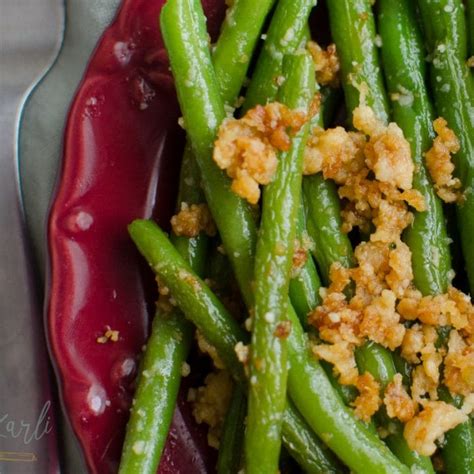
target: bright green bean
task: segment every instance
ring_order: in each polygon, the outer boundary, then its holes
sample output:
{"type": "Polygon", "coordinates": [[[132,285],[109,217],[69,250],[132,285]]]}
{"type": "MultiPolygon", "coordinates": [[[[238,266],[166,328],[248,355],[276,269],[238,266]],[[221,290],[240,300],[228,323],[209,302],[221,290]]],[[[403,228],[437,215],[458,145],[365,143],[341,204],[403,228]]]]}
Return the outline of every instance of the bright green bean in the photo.
{"type": "MultiPolygon", "coordinates": [[[[246,473],[277,472],[280,451],[282,418],[286,399],[287,361],[286,338],[276,336],[277,327],[286,321],[290,275],[296,235],[296,223],[300,202],[303,160],[309,127],[309,122],[293,137],[290,151],[280,153],[278,166],[274,179],[264,188],[261,224],[256,250],[255,265],[255,312],[253,317],[250,365],[250,382],[247,424],[245,443],[246,473]]],[[[308,53],[286,56],[283,70],[286,79],[278,96],[279,102],[292,109],[309,110],[314,94],[314,66],[308,53]]]]}
{"type": "Polygon", "coordinates": [[[342,226],[341,209],[336,187],[334,183],[323,178],[322,173],[304,177],[303,183],[304,201],[307,214],[307,230],[315,245],[313,251],[314,256],[318,265],[322,281],[326,286],[329,282],[329,271],[332,263],[339,262],[345,267],[351,267],[355,263],[351,244],[347,234],[342,232],[342,226]]]}
{"type": "MultiPolygon", "coordinates": [[[[319,290],[321,285],[318,273],[311,255],[309,251],[306,251],[306,260],[304,264],[298,271],[296,275],[291,279],[289,293],[291,302],[304,328],[308,326],[307,317],[310,312],[320,304],[319,290]]],[[[301,203],[297,223],[297,231],[298,239],[304,244],[304,240],[309,237],[306,231],[306,218],[303,205],[301,203]]]]}
{"type": "Polygon", "coordinates": [[[460,179],[463,187],[465,199],[457,205],[457,224],[460,232],[463,255],[472,294],[474,294],[474,228],[474,78],[467,65],[467,43],[465,17],[461,0],[420,0],[418,1],[431,60],[430,67],[431,83],[437,114],[445,118],[449,126],[456,134],[460,142],[460,150],[453,158],[456,174],[460,179]]]}
{"type": "Polygon", "coordinates": [[[224,172],[218,169],[212,158],[213,145],[219,126],[225,117],[224,104],[218,92],[218,86],[212,65],[208,47],[205,21],[200,5],[194,0],[169,0],[163,8],[160,19],[162,33],[169,53],[171,65],[175,78],[175,82],[187,132],[201,172],[207,202],[219,230],[223,242],[239,283],[253,278],[253,258],[256,239],[256,231],[250,206],[230,190],[230,182],[224,172]],[[194,10],[201,11],[201,20],[196,20],[193,14],[194,10]],[[233,209],[235,219],[228,219],[228,209],[233,209]],[[227,224],[224,228],[220,223],[228,220],[227,224]],[[187,76],[193,76],[190,83],[187,76]]]}
{"type": "Polygon", "coordinates": [[[432,123],[434,119],[433,112],[425,85],[425,53],[418,26],[413,2],[409,0],[382,0],[379,4],[379,29],[382,40],[382,51],[385,75],[390,94],[395,98],[392,102],[392,111],[393,117],[410,143],[413,160],[416,166],[413,185],[424,197],[427,209],[423,212],[415,212],[414,223],[405,231],[404,238],[411,251],[415,285],[424,294],[439,294],[447,291],[451,262],[448,239],[441,201],[436,194],[423,162],[423,155],[431,146],[434,135],[432,123]]]}
{"type": "Polygon", "coordinates": [[[372,108],[378,118],[384,122],[388,122],[388,104],[378,57],[376,42],[375,24],[371,6],[371,0],[328,0],[327,4],[329,12],[331,30],[341,64],[342,82],[348,111],[352,111],[360,104],[361,98],[360,90],[364,91],[366,104],[372,108]]]}
{"type": "Polygon", "coordinates": [[[147,474],[156,473],[162,451],[166,441],[174,410],[180,383],[180,372],[189,350],[191,339],[191,332],[189,323],[182,318],[179,309],[174,309],[170,314],[158,310],[153,321],[152,331],[147,343],[147,348],[141,366],[137,390],[134,396],[135,404],[132,408],[124,443],[119,471],[120,474],[138,473],[147,474]]]}
{"type": "Polygon", "coordinates": [[[302,36],[307,34],[307,23],[310,11],[316,4],[316,0],[279,0],[274,13],[260,54],[247,91],[243,108],[244,112],[259,104],[265,104],[276,96],[278,89],[278,80],[281,75],[283,57],[294,52],[300,44],[302,36]]]}

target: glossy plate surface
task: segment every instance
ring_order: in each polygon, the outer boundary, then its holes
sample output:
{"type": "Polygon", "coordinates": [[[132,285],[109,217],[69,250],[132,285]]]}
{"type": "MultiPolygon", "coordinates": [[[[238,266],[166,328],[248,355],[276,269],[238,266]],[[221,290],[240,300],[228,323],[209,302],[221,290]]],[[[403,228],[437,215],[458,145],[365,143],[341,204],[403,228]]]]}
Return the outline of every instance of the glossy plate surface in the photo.
{"type": "MultiPolygon", "coordinates": [[[[177,126],[179,111],[165,53],[157,25],[163,0],[125,0],[113,21],[101,37],[71,105],[64,133],[61,171],[48,222],[50,269],[46,296],[48,337],[52,356],[60,382],[61,398],[73,429],[82,447],[90,471],[100,473],[116,472],[132,395],[138,357],[147,335],[152,304],[146,290],[153,282],[127,235],[126,226],[133,218],[154,216],[165,227],[173,210],[177,176],[184,136],[177,126]],[[100,344],[96,341],[109,327],[120,332],[119,341],[100,344]]],[[[175,413],[172,429],[159,472],[212,472],[215,458],[208,448],[203,430],[194,423],[188,406],[182,398],[175,413]]],[[[23,163],[23,190],[27,216],[35,237],[38,259],[42,262],[41,241],[41,224],[37,222],[31,170],[23,163]]],[[[210,31],[215,34],[224,12],[223,1],[203,1],[209,20],[210,31]]],[[[39,125],[48,131],[48,122],[39,120],[39,125]]],[[[53,170],[53,156],[48,163],[53,170]]],[[[93,2],[88,2],[88,8],[94,8],[93,2]]]]}

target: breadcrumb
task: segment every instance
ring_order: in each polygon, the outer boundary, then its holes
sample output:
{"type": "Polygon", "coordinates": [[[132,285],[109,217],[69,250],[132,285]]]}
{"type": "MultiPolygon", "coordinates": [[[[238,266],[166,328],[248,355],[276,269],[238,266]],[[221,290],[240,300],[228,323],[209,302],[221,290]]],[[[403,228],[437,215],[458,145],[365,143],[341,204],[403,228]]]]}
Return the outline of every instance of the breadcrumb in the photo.
{"type": "Polygon", "coordinates": [[[462,197],[460,180],[452,176],[455,167],[451,160],[451,155],[457,153],[460,148],[460,143],[454,132],[447,126],[447,122],[444,118],[440,117],[434,121],[433,125],[437,135],[433,142],[432,148],[426,152],[425,156],[426,164],[434,183],[434,186],[439,197],[445,202],[449,203],[454,202],[458,202],[462,197]]]}
{"type": "Polygon", "coordinates": [[[203,354],[208,354],[212,360],[214,365],[218,369],[224,369],[225,365],[222,361],[217,352],[216,348],[207,341],[199,330],[196,330],[195,336],[200,350],[203,354]]]}
{"type": "Polygon", "coordinates": [[[474,346],[467,344],[456,330],[452,330],[449,335],[448,348],[448,353],[444,360],[444,377],[443,381],[452,394],[458,394],[467,397],[474,392],[474,346]]]}
{"type": "Polygon", "coordinates": [[[208,437],[208,444],[217,449],[219,448],[219,442],[225,418],[231,398],[233,385],[231,376],[225,369],[220,371],[211,373],[205,378],[204,385],[196,389],[191,397],[193,404],[193,415],[198,424],[205,423],[209,426],[208,437]]]}
{"type": "Polygon", "coordinates": [[[210,236],[216,236],[216,227],[215,225],[208,207],[206,204],[189,204],[182,201],[179,213],[175,215],[171,218],[171,225],[174,233],[178,236],[184,236],[190,238],[198,236],[202,232],[203,232],[210,236]]]}
{"type": "Polygon", "coordinates": [[[357,397],[352,404],[354,407],[354,412],[357,417],[362,420],[368,422],[371,418],[378,410],[382,403],[380,395],[380,385],[369,372],[367,372],[358,376],[355,384],[360,394],[357,397]]]}
{"type": "Polygon", "coordinates": [[[225,169],[232,182],[231,189],[240,196],[246,199],[252,204],[256,204],[260,197],[260,190],[259,185],[266,185],[272,181],[278,165],[277,151],[287,151],[290,147],[291,141],[290,136],[298,131],[308,119],[308,114],[300,110],[291,110],[279,103],[274,102],[264,106],[258,105],[249,111],[240,119],[228,118],[221,125],[214,148],[213,159],[221,169],[225,169]]]}
{"type": "Polygon", "coordinates": [[[354,354],[354,347],[349,343],[341,341],[334,344],[323,344],[313,345],[311,348],[314,355],[330,363],[334,366],[334,373],[339,376],[339,382],[344,385],[352,385],[356,384],[358,375],[354,354]]]}
{"type": "Polygon", "coordinates": [[[103,335],[96,338],[96,342],[100,344],[105,344],[109,342],[118,342],[120,333],[118,330],[112,330],[110,326],[106,326],[106,330],[103,335]]]}
{"type": "Polygon", "coordinates": [[[402,383],[402,374],[397,373],[391,382],[386,387],[383,401],[386,407],[388,416],[391,418],[396,418],[403,422],[407,422],[414,417],[417,410],[417,405],[411,398],[402,383]]]}
{"type": "Polygon", "coordinates": [[[436,446],[435,441],[439,439],[448,431],[467,420],[467,416],[464,413],[453,406],[441,401],[431,401],[425,403],[424,409],[416,416],[407,422],[404,429],[404,436],[410,449],[414,450],[421,455],[430,456],[436,451],[436,446]]]}
{"type": "Polygon", "coordinates": [[[330,44],[325,50],[320,47],[319,44],[313,41],[308,41],[307,47],[313,59],[315,66],[317,83],[321,85],[328,85],[335,88],[339,86],[340,82],[339,72],[340,70],[340,63],[335,44],[330,44]]]}

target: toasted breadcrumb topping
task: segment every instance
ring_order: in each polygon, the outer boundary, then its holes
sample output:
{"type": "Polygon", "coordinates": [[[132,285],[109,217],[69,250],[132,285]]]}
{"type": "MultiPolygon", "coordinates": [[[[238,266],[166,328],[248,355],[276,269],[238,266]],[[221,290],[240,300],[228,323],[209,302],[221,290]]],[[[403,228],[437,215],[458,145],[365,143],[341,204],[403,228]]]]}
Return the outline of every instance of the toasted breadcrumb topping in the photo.
{"type": "Polygon", "coordinates": [[[391,382],[386,387],[383,401],[386,407],[388,416],[391,418],[396,418],[403,422],[406,422],[412,418],[413,418],[417,410],[417,404],[410,396],[405,388],[402,384],[402,374],[397,373],[391,382]]]}
{"type": "Polygon", "coordinates": [[[205,423],[209,426],[207,438],[210,446],[218,449],[226,414],[229,406],[232,393],[233,383],[230,374],[224,370],[210,373],[205,379],[204,385],[195,389],[191,389],[188,398],[193,404],[193,415],[198,424],[205,423]]]}
{"type": "Polygon", "coordinates": [[[352,404],[354,408],[355,415],[360,419],[367,422],[370,421],[371,417],[377,412],[382,403],[380,396],[380,385],[369,372],[367,372],[362,375],[358,375],[355,385],[359,392],[359,394],[352,404]]]}
{"type": "Polygon", "coordinates": [[[199,330],[196,330],[195,336],[200,350],[203,353],[209,355],[209,356],[213,362],[214,366],[218,369],[224,369],[225,365],[222,361],[217,352],[216,348],[207,341],[199,330]]]}
{"type": "Polygon", "coordinates": [[[222,123],[215,144],[213,158],[219,167],[227,172],[228,176],[232,178],[231,190],[240,196],[246,199],[252,204],[256,204],[260,197],[260,190],[259,185],[265,185],[271,182],[278,166],[277,151],[288,151],[291,144],[291,135],[296,133],[309,118],[305,110],[292,110],[277,101],[264,106],[258,105],[249,111],[240,119],[229,118],[222,123]]]}
{"type": "MultiPolygon", "coordinates": [[[[354,252],[356,265],[348,270],[336,262],[330,267],[329,287],[321,290],[322,304],[310,313],[308,320],[318,331],[320,342],[312,344],[311,349],[315,356],[330,363],[341,384],[354,385],[361,393],[354,403],[355,415],[367,421],[383,403],[389,417],[396,418],[406,424],[404,433],[411,448],[422,454],[432,454],[436,448],[435,442],[447,431],[463,421],[474,405],[474,309],[469,296],[451,286],[445,294],[424,296],[414,287],[411,250],[402,240],[402,233],[413,221],[412,208],[422,213],[426,208],[423,196],[412,187],[414,168],[409,145],[397,124],[384,125],[368,106],[362,105],[354,111],[353,121],[356,132],[349,132],[341,127],[325,130],[317,127],[313,130],[306,149],[304,170],[306,174],[322,173],[324,178],[333,180],[338,186],[338,192],[343,201],[343,230],[349,232],[355,225],[371,236],[369,240],[359,243],[354,252]],[[413,365],[411,387],[403,387],[401,374],[397,374],[385,389],[382,402],[378,384],[358,371],[353,351],[367,341],[374,341],[391,350],[399,350],[401,356],[413,365]],[[467,401],[462,410],[438,401],[438,387],[442,383],[454,394],[463,395],[467,401]],[[451,328],[448,341],[439,338],[438,328],[451,328]]],[[[449,166],[441,159],[438,178],[448,171],[449,179],[435,180],[445,191],[458,189],[452,181],[450,155],[458,150],[458,141],[441,118],[434,124],[438,136],[426,158],[439,159],[435,154],[443,152],[449,166]]]]}
{"type": "Polygon", "coordinates": [[[471,343],[469,346],[466,342],[456,330],[452,330],[449,335],[448,348],[448,352],[444,360],[444,383],[451,393],[462,395],[466,397],[474,392],[474,347],[471,343]]]}
{"type": "Polygon", "coordinates": [[[216,227],[212,218],[212,216],[206,204],[189,204],[185,202],[182,202],[180,211],[171,218],[171,225],[174,233],[178,236],[184,236],[189,238],[196,237],[202,232],[203,232],[210,236],[216,236],[216,227]]]}
{"type": "Polygon", "coordinates": [[[103,335],[97,337],[96,342],[100,344],[105,344],[109,342],[118,342],[120,333],[118,330],[112,330],[110,326],[106,326],[106,330],[103,335]]]}
{"type": "Polygon", "coordinates": [[[325,49],[321,48],[318,43],[310,40],[307,44],[307,48],[313,59],[315,66],[317,83],[323,86],[328,85],[335,88],[339,86],[340,82],[339,72],[340,70],[340,63],[335,44],[331,44],[325,49]]]}
{"type": "Polygon", "coordinates": [[[445,433],[455,427],[459,424],[467,420],[467,416],[460,410],[451,405],[441,401],[430,401],[425,403],[423,410],[417,415],[407,422],[404,429],[404,436],[410,448],[422,455],[429,456],[433,454],[436,450],[436,446],[435,441],[441,439],[445,433]]]}
{"type": "Polygon", "coordinates": [[[461,187],[461,183],[459,179],[452,176],[455,167],[451,160],[451,156],[459,151],[460,147],[459,141],[455,134],[447,125],[447,121],[444,118],[440,117],[434,121],[433,125],[437,135],[433,142],[432,148],[426,152],[425,157],[427,167],[433,180],[435,189],[438,195],[446,203],[457,202],[462,198],[461,187]]]}

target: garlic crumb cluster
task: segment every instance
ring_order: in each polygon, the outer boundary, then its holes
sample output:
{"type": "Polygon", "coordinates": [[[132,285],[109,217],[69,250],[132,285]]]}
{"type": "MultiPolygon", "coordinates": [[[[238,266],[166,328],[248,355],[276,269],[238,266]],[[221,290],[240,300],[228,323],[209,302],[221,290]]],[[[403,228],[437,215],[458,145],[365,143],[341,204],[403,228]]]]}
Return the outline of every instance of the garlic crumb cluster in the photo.
{"type": "Polygon", "coordinates": [[[434,129],[437,135],[433,142],[432,148],[426,152],[425,157],[427,167],[433,180],[435,189],[439,197],[446,203],[458,202],[462,199],[461,186],[461,181],[457,178],[453,177],[454,165],[451,160],[451,155],[457,153],[461,147],[458,139],[452,130],[448,128],[446,120],[440,116],[433,123],[434,129]]]}
{"type": "Polygon", "coordinates": [[[216,227],[211,214],[207,205],[203,203],[199,204],[189,204],[183,201],[179,212],[171,218],[171,224],[174,234],[178,236],[184,236],[190,238],[197,237],[202,232],[212,237],[216,235],[216,227]]]}
{"type": "Polygon", "coordinates": [[[324,50],[316,41],[309,41],[307,44],[307,48],[312,57],[315,66],[317,83],[323,86],[327,85],[335,88],[340,85],[340,63],[335,44],[333,43],[329,45],[324,50]]]}
{"type": "Polygon", "coordinates": [[[214,148],[213,159],[221,169],[225,170],[232,181],[231,190],[252,204],[257,204],[261,193],[259,186],[269,184],[275,175],[278,163],[277,151],[289,151],[291,143],[291,135],[297,133],[308,119],[307,111],[291,110],[284,105],[274,101],[264,106],[259,105],[248,111],[241,119],[228,118],[221,125],[214,148]]]}
{"type": "MultiPolygon", "coordinates": [[[[341,127],[326,130],[314,128],[305,155],[305,174],[321,172],[325,179],[332,179],[338,186],[338,192],[343,201],[343,229],[347,232],[356,226],[371,236],[369,240],[361,242],[354,251],[356,266],[348,269],[335,262],[330,268],[330,285],[321,292],[324,301],[309,314],[309,321],[318,331],[320,341],[312,343],[311,349],[315,356],[330,363],[341,384],[355,386],[360,393],[353,403],[356,416],[367,422],[384,404],[388,416],[404,423],[404,435],[410,448],[424,455],[432,455],[436,449],[435,441],[440,440],[446,431],[467,420],[474,407],[470,401],[474,396],[474,308],[469,297],[452,286],[445,294],[424,296],[414,287],[411,252],[402,239],[402,233],[413,221],[413,209],[421,212],[425,210],[424,196],[412,188],[414,169],[409,144],[397,124],[384,125],[369,107],[362,105],[355,109],[353,116],[354,132],[349,132],[341,127]],[[354,352],[369,340],[397,352],[413,366],[411,386],[405,385],[401,374],[397,374],[384,390],[369,373],[359,373],[354,352]],[[438,399],[438,388],[442,384],[454,395],[462,395],[466,402],[461,410],[438,399]],[[443,339],[440,335],[440,328],[449,334],[443,339]]],[[[445,156],[455,152],[456,139],[439,118],[435,125],[438,136],[432,147],[446,150],[445,156]]],[[[438,187],[447,193],[453,189],[438,187]]]]}

